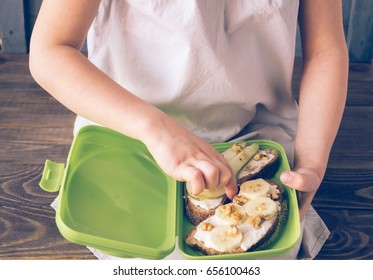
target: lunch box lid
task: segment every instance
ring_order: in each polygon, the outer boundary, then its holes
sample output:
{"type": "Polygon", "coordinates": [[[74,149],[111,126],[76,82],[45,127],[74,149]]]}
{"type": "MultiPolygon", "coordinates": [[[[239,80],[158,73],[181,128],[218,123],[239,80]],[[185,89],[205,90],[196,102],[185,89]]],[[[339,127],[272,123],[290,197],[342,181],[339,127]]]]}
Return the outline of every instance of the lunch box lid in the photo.
{"type": "MultiPolygon", "coordinates": [[[[82,128],[74,138],[65,164],[47,160],[39,186],[46,191],[53,192],[59,191],[59,198],[56,213],[56,224],[61,234],[69,241],[98,249],[103,252],[116,257],[136,257],[148,259],[162,259],[174,250],[177,235],[179,240],[178,245],[183,255],[190,259],[246,259],[265,258],[286,253],[295,245],[300,236],[299,215],[295,190],[283,187],[289,202],[289,216],[280,236],[268,249],[238,254],[207,256],[185,244],[184,238],[192,227],[183,209],[183,183],[176,181],[161,170],[143,143],[102,126],[87,126],[82,128]]],[[[258,143],[261,148],[274,148],[281,154],[280,167],[273,179],[278,182],[280,173],[285,170],[290,170],[284,149],[277,143],[265,140],[253,140],[246,143],[258,143]]],[[[229,147],[229,143],[212,144],[219,152],[229,147]]]]}
{"type": "Polygon", "coordinates": [[[81,129],[74,139],[68,156],[66,165],[47,160],[45,166],[40,185],[44,190],[54,192],[59,190],[59,199],[56,214],[56,223],[61,234],[69,241],[87,246],[91,246],[111,255],[119,257],[138,257],[150,259],[160,259],[171,253],[175,246],[177,207],[177,194],[180,188],[180,183],[166,175],[155,162],[145,146],[141,142],[100,126],[88,126],[81,129]]]}

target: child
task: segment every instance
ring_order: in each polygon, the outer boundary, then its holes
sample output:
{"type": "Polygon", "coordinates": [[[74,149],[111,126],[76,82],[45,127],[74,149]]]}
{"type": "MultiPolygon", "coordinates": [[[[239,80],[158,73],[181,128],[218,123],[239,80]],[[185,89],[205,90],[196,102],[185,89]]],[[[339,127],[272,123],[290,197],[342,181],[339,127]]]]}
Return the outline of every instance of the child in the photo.
{"type": "MultiPolygon", "coordinates": [[[[235,0],[146,0],[142,1],[130,0],[44,0],[33,33],[30,50],[30,70],[36,81],[64,105],[78,114],[75,130],[88,123],[97,123],[143,141],[162,169],[177,180],[190,181],[195,195],[205,188],[224,187],[228,196],[233,197],[237,191],[237,186],[227,163],[208,143],[242,139],[270,139],[281,143],[286,149],[290,162],[294,160],[293,171],[283,173],[280,178],[284,184],[297,190],[299,195],[299,209],[304,231],[300,258],[314,258],[328,235],[328,230],[310,205],[325,173],[329,154],[339,126],[346,97],[348,60],[342,24],[341,1],[333,0],[272,0],[253,1],[235,0]],[[291,94],[291,84],[297,17],[300,25],[303,56],[303,72],[300,89],[299,109],[291,94]],[[79,52],[88,33],[88,59],[79,52]]],[[[296,258],[298,247],[291,255],[283,258],[296,258]]]]}

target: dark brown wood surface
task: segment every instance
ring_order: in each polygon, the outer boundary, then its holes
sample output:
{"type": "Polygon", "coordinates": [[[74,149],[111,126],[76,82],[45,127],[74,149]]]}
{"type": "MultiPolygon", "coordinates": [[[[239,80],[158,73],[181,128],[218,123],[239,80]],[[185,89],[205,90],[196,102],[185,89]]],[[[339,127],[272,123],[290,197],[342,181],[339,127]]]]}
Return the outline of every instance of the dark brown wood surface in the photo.
{"type": "MultiPolygon", "coordinates": [[[[29,73],[27,55],[0,55],[0,259],[96,259],[87,248],[67,242],[59,233],[54,220],[55,212],[50,206],[56,195],[42,191],[38,186],[45,160],[49,159],[59,162],[65,162],[72,139],[72,129],[75,115],[61,105],[35,83],[29,73]]],[[[332,233],[316,259],[373,259],[373,98],[373,70],[369,70],[368,65],[354,63],[351,67],[347,105],[339,133],[332,151],[326,175],[314,201],[314,206],[329,227],[332,233]]],[[[293,84],[295,93],[299,87],[300,66],[297,61],[293,84]]]]}

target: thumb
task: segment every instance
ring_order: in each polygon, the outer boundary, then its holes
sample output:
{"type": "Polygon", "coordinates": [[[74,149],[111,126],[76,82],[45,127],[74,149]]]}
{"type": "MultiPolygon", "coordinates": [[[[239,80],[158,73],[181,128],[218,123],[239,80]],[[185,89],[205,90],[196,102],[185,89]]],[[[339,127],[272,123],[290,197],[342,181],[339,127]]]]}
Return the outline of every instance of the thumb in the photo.
{"type": "Polygon", "coordinates": [[[300,191],[307,191],[308,187],[307,180],[307,176],[306,176],[303,174],[293,171],[285,171],[281,174],[280,178],[281,182],[285,185],[291,188],[293,188],[300,191]]]}

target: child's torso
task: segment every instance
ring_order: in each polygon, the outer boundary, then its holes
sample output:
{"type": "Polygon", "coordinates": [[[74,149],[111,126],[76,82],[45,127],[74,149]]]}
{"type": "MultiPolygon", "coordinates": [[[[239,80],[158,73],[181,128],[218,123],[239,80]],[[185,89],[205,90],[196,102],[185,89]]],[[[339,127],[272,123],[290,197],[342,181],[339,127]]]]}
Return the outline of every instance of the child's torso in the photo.
{"type": "MultiPolygon", "coordinates": [[[[143,0],[103,0],[88,36],[89,59],[117,82],[134,94],[160,108],[196,134],[210,142],[224,141],[234,136],[249,122],[266,125],[275,125],[281,127],[281,131],[274,129],[272,133],[283,133],[293,139],[296,124],[297,108],[291,92],[291,79],[293,66],[298,7],[298,1],[288,0],[259,0],[255,1],[233,0],[143,0]]],[[[276,135],[263,135],[263,137],[276,139],[276,135]]],[[[267,133],[272,134],[271,130],[266,129],[267,133]]]]}

